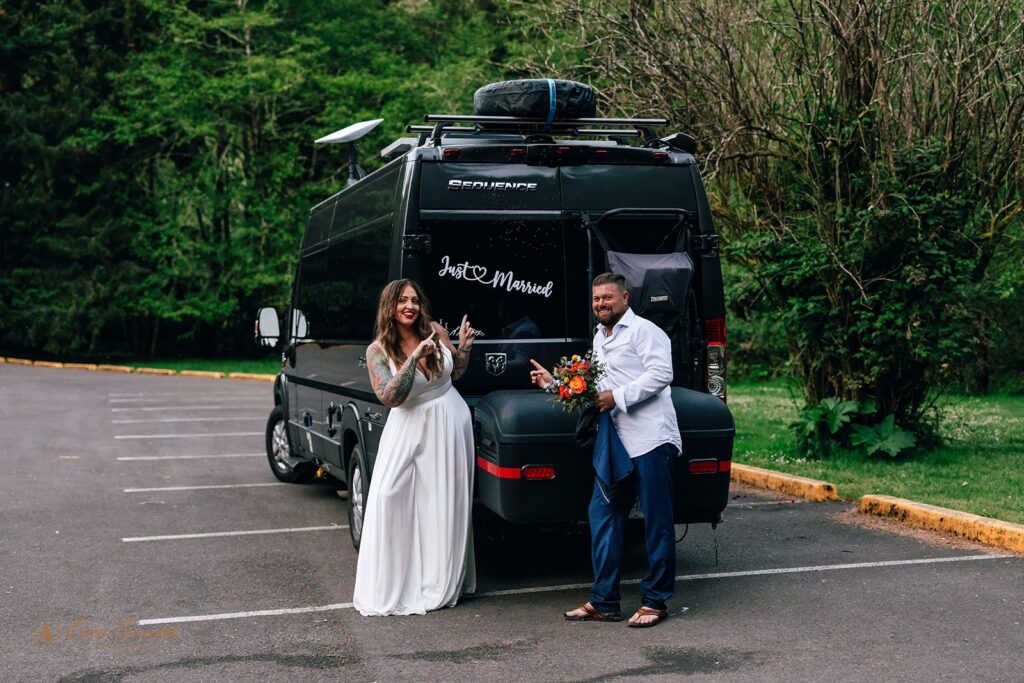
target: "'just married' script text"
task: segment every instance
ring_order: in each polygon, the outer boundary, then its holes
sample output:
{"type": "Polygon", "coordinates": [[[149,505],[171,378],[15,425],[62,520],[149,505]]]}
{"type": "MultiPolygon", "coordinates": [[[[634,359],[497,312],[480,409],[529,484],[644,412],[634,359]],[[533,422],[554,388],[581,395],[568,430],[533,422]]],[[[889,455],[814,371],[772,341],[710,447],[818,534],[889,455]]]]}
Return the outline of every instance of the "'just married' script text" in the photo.
{"type": "Polygon", "coordinates": [[[452,264],[448,255],[443,255],[441,262],[440,276],[446,276],[491,286],[495,288],[503,288],[509,291],[516,291],[528,294],[542,295],[546,298],[551,296],[554,282],[550,281],[543,285],[520,279],[515,278],[513,271],[503,271],[496,269],[492,272],[487,266],[473,265],[467,262],[452,264]]]}

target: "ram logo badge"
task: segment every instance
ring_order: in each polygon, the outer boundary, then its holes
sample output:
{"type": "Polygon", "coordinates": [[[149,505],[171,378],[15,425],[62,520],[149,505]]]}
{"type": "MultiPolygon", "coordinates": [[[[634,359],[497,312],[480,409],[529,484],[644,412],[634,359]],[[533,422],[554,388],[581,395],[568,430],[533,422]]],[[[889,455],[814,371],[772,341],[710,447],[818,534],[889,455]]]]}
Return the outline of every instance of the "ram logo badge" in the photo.
{"type": "Polygon", "coordinates": [[[488,373],[494,376],[498,376],[504,373],[507,367],[507,353],[487,353],[485,356],[485,368],[488,373]]]}

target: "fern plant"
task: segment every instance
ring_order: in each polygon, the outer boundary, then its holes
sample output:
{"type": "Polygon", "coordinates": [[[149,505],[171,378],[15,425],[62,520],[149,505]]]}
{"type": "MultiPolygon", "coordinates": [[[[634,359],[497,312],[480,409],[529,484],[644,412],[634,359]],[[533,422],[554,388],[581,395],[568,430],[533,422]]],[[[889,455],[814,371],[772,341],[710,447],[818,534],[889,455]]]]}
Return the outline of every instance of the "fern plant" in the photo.
{"type": "Polygon", "coordinates": [[[904,451],[912,448],[917,444],[914,434],[895,425],[894,415],[889,415],[880,423],[874,425],[852,424],[853,432],[849,438],[852,445],[861,447],[868,456],[884,453],[891,458],[896,458],[904,451]]]}
{"type": "Polygon", "coordinates": [[[860,452],[868,456],[883,454],[894,459],[917,444],[913,433],[896,426],[894,415],[888,415],[881,422],[877,422],[875,402],[863,402],[826,398],[816,405],[805,406],[797,417],[789,426],[794,430],[798,450],[807,457],[817,459],[853,452],[860,452]]]}

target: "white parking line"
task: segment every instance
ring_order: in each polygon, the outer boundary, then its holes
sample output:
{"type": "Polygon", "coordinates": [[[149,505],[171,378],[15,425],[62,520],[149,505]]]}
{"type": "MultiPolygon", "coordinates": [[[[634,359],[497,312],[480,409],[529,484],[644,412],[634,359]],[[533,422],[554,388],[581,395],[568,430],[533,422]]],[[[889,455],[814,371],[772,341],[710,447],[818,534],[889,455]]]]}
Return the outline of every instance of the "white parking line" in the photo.
{"type": "Polygon", "coordinates": [[[166,402],[171,399],[192,400],[200,400],[207,401],[212,399],[217,400],[229,400],[233,399],[243,401],[252,401],[257,400],[261,397],[249,394],[236,396],[228,395],[193,395],[150,397],[126,398],[108,398],[108,403],[113,404],[136,403],[143,403],[166,402]]]}
{"type": "Polygon", "coordinates": [[[258,404],[254,404],[250,406],[235,404],[203,405],[197,406],[180,405],[176,406],[159,406],[131,407],[111,408],[111,412],[170,411],[220,410],[250,410],[268,407],[267,401],[263,401],[258,404]]]}
{"type": "Polygon", "coordinates": [[[264,432],[232,432],[228,433],[209,433],[187,434],[159,434],[137,435],[116,435],[114,438],[119,440],[124,439],[150,439],[173,438],[189,438],[212,437],[239,436],[264,436],[264,432]]]}
{"type": "Polygon", "coordinates": [[[298,608],[290,608],[204,615],[158,619],[144,619],[137,622],[138,626],[148,625],[232,619],[305,613],[348,609],[353,607],[353,603],[338,603],[329,605],[298,608]]]}
{"type": "Polygon", "coordinates": [[[259,416],[241,416],[237,417],[192,417],[170,418],[132,419],[125,419],[111,420],[111,424],[132,424],[155,423],[174,423],[197,422],[215,422],[238,421],[265,421],[267,417],[259,416]]]}
{"type": "Polygon", "coordinates": [[[108,399],[124,399],[129,400],[135,398],[168,397],[201,397],[218,396],[235,397],[252,396],[251,393],[233,392],[216,392],[212,393],[206,392],[133,392],[129,393],[107,393],[108,399]]]}
{"type": "Polygon", "coordinates": [[[159,456],[124,456],[116,458],[119,461],[150,461],[169,460],[192,459],[234,458],[249,457],[265,457],[265,453],[260,452],[258,453],[213,454],[203,455],[181,455],[159,456]]]}
{"type": "Polygon", "coordinates": [[[140,542],[170,540],[197,539],[206,538],[286,533],[314,531],[347,529],[349,525],[328,525],[310,527],[252,530],[188,534],[130,537],[122,538],[122,542],[140,542]]]}
{"type": "MultiPolygon", "coordinates": [[[[676,581],[684,581],[800,573],[852,569],[914,565],[982,560],[1001,559],[1013,556],[1007,555],[972,555],[948,557],[827,565],[823,565],[702,574],[681,575],[676,577],[676,581]]],[[[138,626],[149,625],[221,620],[337,610],[352,608],[352,603],[337,603],[329,605],[282,609],[252,611],[160,618],[137,620],[138,626]]],[[[475,598],[484,598],[536,593],[586,589],[591,587],[591,583],[584,583],[534,587],[477,593],[475,598]]],[[[640,584],[640,579],[623,580],[622,584],[640,584]]]]}
{"type": "Polygon", "coordinates": [[[161,487],[143,488],[129,488],[122,490],[126,493],[152,492],[167,491],[177,491],[196,490],[215,489],[244,488],[254,487],[285,486],[291,485],[281,482],[263,482],[261,483],[229,484],[161,487]]]}

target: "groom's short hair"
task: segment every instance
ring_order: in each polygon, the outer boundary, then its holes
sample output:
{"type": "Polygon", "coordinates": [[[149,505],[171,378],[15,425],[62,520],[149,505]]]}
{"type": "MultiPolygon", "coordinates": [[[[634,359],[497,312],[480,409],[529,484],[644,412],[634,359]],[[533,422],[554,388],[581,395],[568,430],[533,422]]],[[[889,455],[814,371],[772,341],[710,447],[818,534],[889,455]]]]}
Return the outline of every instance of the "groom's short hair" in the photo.
{"type": "Polygon", "coordinates": [[[621,293],[627,290],[625,277],[620,274],[612,272],[606,272],[595,277],[592,283],[592,287],[610,284],[615,285],[621,293]]]}

